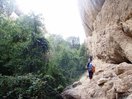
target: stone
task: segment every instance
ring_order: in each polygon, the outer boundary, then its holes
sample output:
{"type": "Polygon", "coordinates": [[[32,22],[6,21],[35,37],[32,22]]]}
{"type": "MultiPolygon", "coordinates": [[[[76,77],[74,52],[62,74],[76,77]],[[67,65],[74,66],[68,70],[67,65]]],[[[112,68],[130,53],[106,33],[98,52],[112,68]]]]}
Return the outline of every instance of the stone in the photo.
{"type": "Polygon", "coordinates": [[[112,82],[108,82],[104,84],[103,87],[102,87],[105,92],[109,90],[113,87],[114,83],[112,82]]]}
{"type": "MultiPolygon", "coordinates": [[[[123,28],[124,34],[125,32],[128,36],[132,37],[132,20],[130,19],[125,22],[123,24],[122,22],[123,28]]],[[[132,16],[131,15],[131,17],[132,17],[132,16]]]]}
{"type": "Polygon", "coordinates": [[[109,80],[105,78],[100,78],[97,83],[99,86],[104,85],[104,83],[105,83],[109,80]]]}
{"type": "Polygon", "coordinates": [[[103,77],[104,78],[110,78],[114,77],[114,73],[113,75],[114,72],[108,71],[106,72],[104,72],[103,77]]]}
{"type": "Polygon", "coordinates": [[[118,75],[120,75],[128,71],[132,70],[132,68],[131,64],[129,64],[125,62],[122,63],[116,66],[115,70],[115,74],[118,75]]]}
{"type": "Polygon", "coordinates": [[[105,71],[103,70],[97,70],[99,71],[95,72],[95,75],[97,75],[105,71]]]}
{"type": "Polygon", "coordinates": [[[119,75],[124,73],[125,71],[123,68],[117,67],[115,70],[116,75],[119,75]]]}
{"type": "MultiPolygon", "coordinates": [[[[116,99],[116,94],[114,88],[111,89],[107,91],[107,96],[108,98],[106,99],[116,99]]],[[[118,99],[118,98],[117,97],[117,99],[118,99]]]]}
{"type": "Polygon", "coordinates": [[[128,91],[128,85],[124,83],[125,82],[118,80],[120,81],[117,80],[114,84],[115,92],[118,93],[124,93],[128,91]]]}
{"type": "Polygon", "coordinates": [[[132,94],[130,95],[125,99],[132,99],[132,94]]]}
{"type": "Polygon", "coordinates": [[[79,81],[77,81],[73,83],[72,86],[73,88],[78,87],[76,86],[83,84],[79,81]]]}
{"type": "Polygon", "coordinates": [[[72,92],[73,91],[65,91],[60,95],[64,98],[62,99],[81,99],[80,95],[77,94],[72,92]]]}
{"type": "Polygon", "coordinates": [[[67,90],[74,88],[71,86],[73,85],[71,85],[67,86],[64,90],[64,91],[67,90]]]}

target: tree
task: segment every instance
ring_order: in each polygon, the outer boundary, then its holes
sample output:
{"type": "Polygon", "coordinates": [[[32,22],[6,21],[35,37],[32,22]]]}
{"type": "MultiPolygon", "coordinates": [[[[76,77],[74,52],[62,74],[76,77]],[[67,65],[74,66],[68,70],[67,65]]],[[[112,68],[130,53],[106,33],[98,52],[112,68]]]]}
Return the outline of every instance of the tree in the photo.
{"type": "Polygon", "coordinates": [[[69,42],[71,48],[74,48],[79,49],[80,45],[80,41],[79,37],[68,37],[67,40],[67,42],[69,42]]]}
{"type": "Polygon", "coordinates": [[[14,12],[14,6],[10,9],[8,9],[8,5],[15,4],[10,0],[0,0],[0,9],[2,9],[0,13],[0,98],[18,99],[22,98],[49,99],[62,99],[60,95],[60,94],[66,85],[70,84],[78,78],[84,70],[83,69],[86,57],[85,48],[86,47],[79,44],[79,39],[75,37],[74,36],[71,40],[71,44],[60,36],[58,35],[50,35],[47,39],[43,36],[46,32],[45,25],[44,27],[43,21],[40,15],[31,14],[29,15],[24,15],[19,17],[15,20],[13,20],[9,17],[12,12],[13,10],[14,12]]]}
{"type": "Polygon", "coordinates": [[[52,35],[48,38],[50,45],[50,60],[49,60],[51,64],[59,69],[61,69],[60,71],[64,77],[65,77],[67,82],[66,83],[68,84],[72,82],[80,76],[84,71],[85,65],[87,61],[87,59],[86,61],[87,55],[84,44],[82,45],[78,48],[74,47],[75,48],[71,48],[71,44],[68,43],[71,41],[67,41],[65,40],[60,36],[56,35],[52,35]]]}
{"type": "Polygon", "coordinates": [[[17,14],[19,16],[23,13],[21,12],[16,4],[15,0],[0,0],[0,14],[2,14],[9,17],[13,12],[17,14]]]}
{"type": "Polygon", "coordinates": [[[46,57],[46,53],[48,50],[48,41],[41,35],[44,35],[43,31],[40,30],[39,27],[44,27],[39,19],[39,16],[32,15],[26,16],[21,17],[14,21],[9,18],[6,17],[1,15],[0,24],[1,22],[0,33],[1,37],[0,42],[0,51],[1,51],[0,55],[0,59],[1,67],[4,69],[1,69],[1,73],[10,75],[11,74],[20,73],[37,72],[38,70],[41,71],[40,69],[45,67],[46,69],[46,62],[48,61],[46,57]]]}

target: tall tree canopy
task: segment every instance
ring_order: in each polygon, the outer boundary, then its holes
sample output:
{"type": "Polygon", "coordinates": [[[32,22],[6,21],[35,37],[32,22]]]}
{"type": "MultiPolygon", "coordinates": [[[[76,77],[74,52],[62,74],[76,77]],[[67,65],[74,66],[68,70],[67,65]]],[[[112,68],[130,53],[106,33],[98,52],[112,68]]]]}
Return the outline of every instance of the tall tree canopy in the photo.
{"type": "Polygon", "coordinates": [[[12,12],[16,11],[16,6],[14,0],[0,0],[0,98],[3,99],[57,99],[61,99],[60,92],[61,94],[62,90],[66,87],[66,85],[70,84],[74,81],[79,78],[84,71],[84,67],[87,60],[87,56],[86,49],[84,45],[85,44],[81,45],[80,46],[79,39],[75,37],[71,37],[68,41],[64,40],[61,36],[57,35],[51,35],[47,38],[44,36],[46,32],[45,25],[43,24],[43,20],[41,16],[42,15],[36,15],[32,13],[33,14],[19,16],[16,20],[13,20],[10,16],[12,12]]]}

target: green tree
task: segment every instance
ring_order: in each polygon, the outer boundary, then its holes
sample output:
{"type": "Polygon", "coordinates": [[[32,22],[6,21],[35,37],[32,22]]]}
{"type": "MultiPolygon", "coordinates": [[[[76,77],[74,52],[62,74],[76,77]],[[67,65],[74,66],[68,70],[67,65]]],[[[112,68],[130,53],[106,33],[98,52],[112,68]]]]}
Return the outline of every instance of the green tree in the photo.
{"type": "Polygon", "coordinates": [[[38,28],[43,26],[42,25],[39,19],[39,16],[29,15],[31,16],[25,16],[21,17],[15,21],[14,21],[7,17],[1,15],[0,24],[0,38],[1,36],[0,43],[0,59],[1,67],[4,69],[1,69],[1,73],[3,74],[7,74],[24,73],[33,72],[42,71],[41,68],[46,68],[46,63],[48,60],[46,57],[46,53],[48,50],[48,41],[42,36],[45,33],[38,28]]]}
{"type": "Polygon", "coordinates": [[[33,14],[20,16],[15,20],[11,20],[10,16],[12,12],[16,11],[16,6],[14,2],[11,2],[14,0],[0,0],[0,98],[19,99],[25,98],[40,99],[61,99],[60,93],[61,93],[66,85],[70,84],[78,78],[84,71],[84,67],[87,60],[87,55],[85,45],[80,45],[79,39],[75,37],[70,37],[72,38],[68,41],[64,40],[61,36],[57,35],[51,35],[46,39],[44,35],[45,35],[46,31],[43,21],[40,15],[37,15],[33,14]]]}
{"type": "Polygon", "coordinates": [[[81,75],[84,71],[85,65],[87,61],[87,56],[86,49],[83,43],[79,48],[77,47],[71,48],[71,44],[68,43],[70,42],[65,40],[60,36],[56,35],[52,35],[48,38],[50,45],[50,50],[49,54],[50,60],[49,60],[52,65],[58,68],[59,70],[60,68],[60,74],[61,72],[63,76],[64,76],[66,80],[66,84],[68,84],[76,80],[80,75],[81,77],[81,75]]]}

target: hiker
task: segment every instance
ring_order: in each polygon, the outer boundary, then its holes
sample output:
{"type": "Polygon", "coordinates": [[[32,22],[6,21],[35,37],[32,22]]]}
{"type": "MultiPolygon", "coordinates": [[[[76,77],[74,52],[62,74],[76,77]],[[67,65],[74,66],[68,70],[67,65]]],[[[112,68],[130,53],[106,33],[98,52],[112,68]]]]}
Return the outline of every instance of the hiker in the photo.
{"type": "Polygon", "coordinates": [[[95,68],[92,63],[92,56],[90,56],[88,60],[87,68],[90,81],[93,77],[93,73],[95,72],[95,68]]]}

